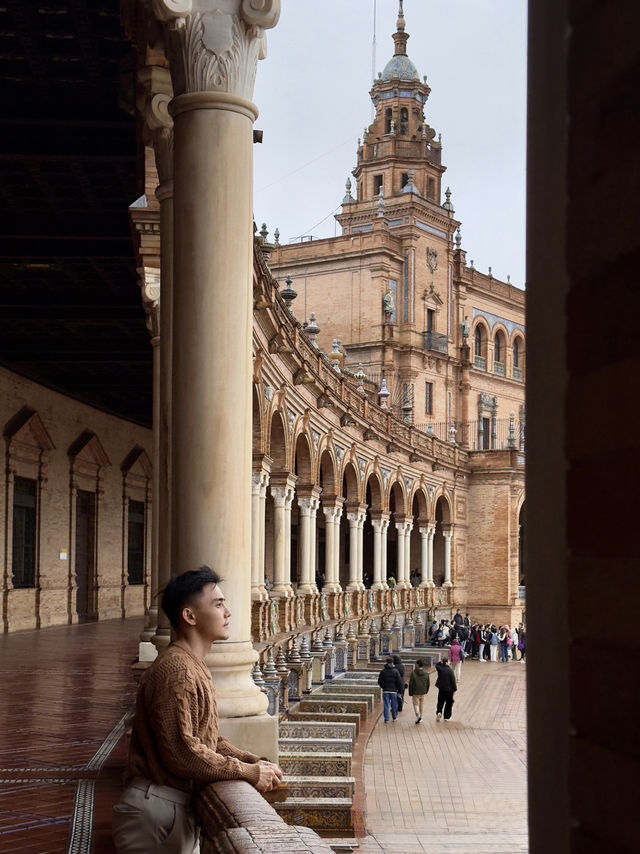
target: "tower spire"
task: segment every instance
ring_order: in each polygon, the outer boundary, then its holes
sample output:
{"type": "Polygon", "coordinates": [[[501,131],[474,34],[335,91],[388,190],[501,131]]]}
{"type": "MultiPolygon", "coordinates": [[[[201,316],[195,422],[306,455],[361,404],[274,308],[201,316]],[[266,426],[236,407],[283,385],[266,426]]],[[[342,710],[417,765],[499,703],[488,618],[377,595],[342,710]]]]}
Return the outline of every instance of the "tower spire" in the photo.
{"type": "Polygon", "coordinates": [[[406,44],[409,36],[405,31],[405,21],[403,7],[403,0],[399,0],[399,6],[397,22],[397,30],[393,37],[395,45],[395,55],[406,55],[406,44]]]}

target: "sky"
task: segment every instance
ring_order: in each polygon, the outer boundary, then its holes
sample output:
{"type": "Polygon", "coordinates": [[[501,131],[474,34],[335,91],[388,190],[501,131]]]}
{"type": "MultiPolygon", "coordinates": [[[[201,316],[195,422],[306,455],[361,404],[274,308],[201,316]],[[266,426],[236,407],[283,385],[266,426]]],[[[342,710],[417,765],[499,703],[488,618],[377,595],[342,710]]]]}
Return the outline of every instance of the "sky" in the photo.
{"type": "MultiPolygon", "coordinates": [[[[396,29],[398,0],[281,0],[281,16],[277,27],[267,32],[267,58],[258,64],[254,100],[260,112],[255,127],[263,131],[263,144],[254,145],[254,217],[259,229],[265,221],[271,237],[278,226],[281,244],[303,235],[326,237],[341,233],[333,215],[339,212],[347,180],[356,164],[357,141],[372,120],[371,101],[374,7],[376,11],[376,77],[394,53],[392,34],[396,29]]],[[[407,53],[432,90],[425,108],[426,121],[443,137],[443,190],[450,186],[456,218],[461,221],[462,247],[476,268],[505,281],[509,274],[513,284],[524,288],[525,272],[526,27],[527,0],[404,0],[404,11],[408,40],[407,53]]]]}

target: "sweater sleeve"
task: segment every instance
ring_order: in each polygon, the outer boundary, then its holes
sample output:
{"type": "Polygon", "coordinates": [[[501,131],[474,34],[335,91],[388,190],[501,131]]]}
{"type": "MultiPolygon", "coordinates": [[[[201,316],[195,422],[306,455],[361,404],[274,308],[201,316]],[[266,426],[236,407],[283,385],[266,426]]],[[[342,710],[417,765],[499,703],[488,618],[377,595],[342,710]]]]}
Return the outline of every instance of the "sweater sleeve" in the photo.
{"type": "Polygon", "coordinates": [[[151,724],[157,740],[157,747],[162,762],[171,774],[201,784],[219,780],[242,779],[256,785],[260,774],[260,767],[256,762],[258,757],[233,749],[233,753],[225,754],[224,749],[233,747],[224,739],[218,739],[218,752],[207,745],[197,736],[198,694],[194,683],[186,672],[176,671],[167,674],[161,685],[154,686],[153,695],[148,703],[151,724]],[[237,754],[251,757],[250,761],[242,760],[237,754]]]}

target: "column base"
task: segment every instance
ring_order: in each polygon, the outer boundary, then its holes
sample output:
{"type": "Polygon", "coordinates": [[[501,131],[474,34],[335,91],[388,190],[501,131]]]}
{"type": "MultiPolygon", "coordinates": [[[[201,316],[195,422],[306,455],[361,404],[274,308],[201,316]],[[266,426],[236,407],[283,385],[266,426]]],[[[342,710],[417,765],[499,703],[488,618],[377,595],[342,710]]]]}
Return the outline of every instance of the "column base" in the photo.
{"type": "Polygon", "coordinates": [[[139,644],[138,662],[150,662],[154,661],[158,654],[158,648],[150,641],[141,641],[139,644]]]}
{"type": "Polygon", "coordinates": [[[420,583],[419,588],[426,589],[424,588],[428,588],[430,589],[435,587],[435,585],[433,581],[432,580],[428,580],[420,583]]]}
{"type": "Polygon", "coordinates": [[[350,582],[345,589],[348,592],[357,592],[361,590],[361,588],[358,582],[350,582]]]}
{"type": "Polygon", "coordinates": [[[444,581],[442,587],[446,588],[450,588],[453,586],[451,581],[444,581]]]}
{"type": "Polygon", "coordinates": [[[277,717],[265,713],[248,717],[219,717],[219,730],[221,735],[229,740],[232,744],[241,749],[249,751],[261,757],[265,757],[274,762],[278,762],[278,749],[279,723],[277,717]]]}
{"type": "Polygon", "coordinates": [[[411,585],[409,582],[403,581],[402,582],[398,582],[396,585],[396,589],[404,590],[409,589],[411,589],[411,585]]]}
{"type": "Polygon", "coordinates": [[[371,586],[371,590],[375,591],[388,589],[388,586],[383,582],[374,582],[371,586]]]}
{"type": "Polygon", "coordinates": [[[159,628],[152,639],[153,644],[159,652],[170,645],[171,641],[171,629],[167,628],[159,628]]]}
{"type": "Polygon", "coordinates": [[[307,595],[312,594],[316,592],[315,585],[308,583],[299,583],[297,587],[297,595],[307,595]]]}
{"type": "Polygon", "coordinates": [[[338,582],[329,582],[331,583],[326,583],[323,587],[321,592],[325,594],[334,593],[338,593],[342,592],[342,588],[338,582]]]}
{"type": "Polygon", "coordinates": [[[269,599],[278,598],[292,598],[294,594],[292,589],[285,587],[286,586],[280,587],[274,586],[269,592],[269,599]]]}

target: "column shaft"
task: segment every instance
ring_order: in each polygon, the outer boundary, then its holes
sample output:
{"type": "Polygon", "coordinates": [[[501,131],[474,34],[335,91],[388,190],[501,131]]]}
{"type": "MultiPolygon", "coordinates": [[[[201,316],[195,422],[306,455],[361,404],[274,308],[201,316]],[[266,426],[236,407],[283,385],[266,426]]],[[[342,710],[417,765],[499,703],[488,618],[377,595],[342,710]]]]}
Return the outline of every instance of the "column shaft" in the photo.
{"type": "Polygon", "coordinates": [[[451,577],[451,555],[452,531],[443,531],[444,541],[444,553],[445,573],[445,577],[443,585],[444,587],[448,587],[452,586],[451,577]]]}

